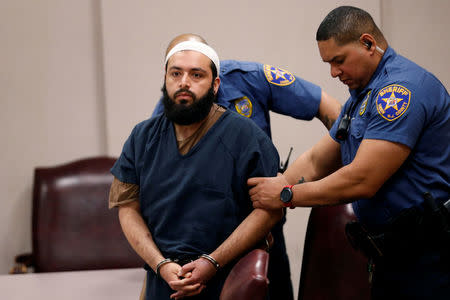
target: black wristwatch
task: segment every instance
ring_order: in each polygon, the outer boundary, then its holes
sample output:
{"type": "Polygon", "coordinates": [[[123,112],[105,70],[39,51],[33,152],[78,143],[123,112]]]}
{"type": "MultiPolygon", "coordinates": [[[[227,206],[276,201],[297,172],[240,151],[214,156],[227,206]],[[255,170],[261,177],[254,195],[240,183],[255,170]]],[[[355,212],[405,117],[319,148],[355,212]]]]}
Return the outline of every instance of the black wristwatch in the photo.
{"type": "Polygon", "coordinates": [[[293,209],[294,207],[292,203],[293,193],[292,189],[293,185],[285,185],[280,194],[280,198],[283,203],[283,206],[286,207],[293,209]]]}

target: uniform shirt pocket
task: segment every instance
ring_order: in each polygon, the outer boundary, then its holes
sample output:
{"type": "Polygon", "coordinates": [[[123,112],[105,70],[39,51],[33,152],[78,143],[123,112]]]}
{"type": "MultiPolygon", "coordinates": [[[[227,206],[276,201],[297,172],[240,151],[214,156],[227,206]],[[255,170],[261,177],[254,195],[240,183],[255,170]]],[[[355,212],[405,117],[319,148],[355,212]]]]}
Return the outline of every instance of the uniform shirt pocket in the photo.
{"type": "Polygon", "coordinates": [[[363,138],[367,125],[366,119],[365,118],[357,117],[358,118],[353,119],[350,126],[350,133],[352,137],[358,140],[360,140],[363,138]]]}

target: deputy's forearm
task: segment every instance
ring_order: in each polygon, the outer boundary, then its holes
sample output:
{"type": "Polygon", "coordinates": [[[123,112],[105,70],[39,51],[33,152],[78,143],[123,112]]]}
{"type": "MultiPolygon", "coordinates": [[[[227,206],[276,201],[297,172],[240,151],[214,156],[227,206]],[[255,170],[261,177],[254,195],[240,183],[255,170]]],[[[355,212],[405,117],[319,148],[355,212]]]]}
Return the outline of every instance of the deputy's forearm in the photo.
{"type": "Polygon", "coordinates": [[[119,207],[119,218],[122,229],[127,239],[132,247],[137,253],[152,269],[156,271],[156,265],[164,259],[164,258],[154,242],[152,236],[145,223],[139,211],[139,202],[135,201],[119,207]]]}
{"type": "Polygon", "coordinates": [[[297,184],[302,177],[309,182],[318,179],[318,176],[310,158],[310,150],[299,156],[283,174],[289,184],[297,184]]]}
{"type": "Polygon", "coordinates": [[[384,140],[374,140],[370,139],[363,140],[353,161],[349,164],[339,169],[330,175],[314,182],[293,186],[293,204],[296,206],[308,206],[331,205],[348,202],[359,199],[370,198],[374,196],[381,187],[401,166],[411,152],[410,148],[402,144],[389,142],[384,140]],[[380,157],[384,159],[375,159],[380,157]]]}
{"type": "Polygon", "coordinates": [[[291,166],[283,174],[289,184],[297,184],[302,177],[308,182],[318,180],[323,178],[335,171],[341,167],[340,149],[338,144],[327,134],[315,145],[297,158],[291,166]]]}
{"type": "Polygon", "coordinates": [[[358,199],[372,196],[371,190],[367,188],[366,183],[363,177],[357,176],[353,173],[348,171],[348,167],[344,167],[328,176],[319,180],[296,185],[293,188],[293,204],[297,207],[310,207],[328,205],[334,205],[346,203],[358,199]]]}
{"type": "Polygon", "coordinates": [[[260,209],[254,209],[247,217],[233,232],[211,255],[222,267],[252,248],[259,242],[264,239],[271,229],[281,218],[283,213],[282,210],[271,210],[271,211],[260,209]]]}

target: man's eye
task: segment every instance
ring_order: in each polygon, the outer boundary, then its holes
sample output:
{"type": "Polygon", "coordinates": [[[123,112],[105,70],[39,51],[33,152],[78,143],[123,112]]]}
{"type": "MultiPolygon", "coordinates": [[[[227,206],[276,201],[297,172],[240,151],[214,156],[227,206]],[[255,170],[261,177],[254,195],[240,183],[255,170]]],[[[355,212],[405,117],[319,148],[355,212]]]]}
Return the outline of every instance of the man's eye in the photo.
{"type": "Polygon", "coordinates": [[[195,73],[194,72],[193,77],[198,79],[203,77],[202,76],[200,73],[195,73]]]}
{"type": "Polygon", "coordinates": [[[180,74],[180,72],[173,72],[170,74],[174,77],[178,77],[180,74]]]}

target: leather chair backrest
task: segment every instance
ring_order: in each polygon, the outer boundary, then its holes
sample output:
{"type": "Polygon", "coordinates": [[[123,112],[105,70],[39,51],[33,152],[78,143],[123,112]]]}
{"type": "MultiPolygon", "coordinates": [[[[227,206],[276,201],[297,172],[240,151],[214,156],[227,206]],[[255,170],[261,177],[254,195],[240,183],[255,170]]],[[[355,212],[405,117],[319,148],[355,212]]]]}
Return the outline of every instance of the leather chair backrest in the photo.
{"type": "Polygon", "coordinates": [[[255,249],[250,252],[239,260],[228,275],[221,292],[220,300],[246,300],[250,299],[255,300],[264,300],[266,297],[269,282],[267,276],[269,258],[269,254],[265,250],[255,249]]]}
{"type": "Polygon", "coordinates": [[[137,267],[142,267],[144,263],[129,245],[121,229],[116,209],[108,210],[108,203],[109,191],[113,178],[109,170],[115,162],[115,158],[103,157],[96,157],[76,161],[55,167],[36,168],[34,176],[33,205],[32,225],[33,229],[33,252],[35,272],[43,272],[85,270],[137,267]]]}
{"type": "Polygon", "coordinates": [[[370,287],[368,282],[367,263],[367,259],[359,252],[353,249],[346,237],[345,232],[345,224],[356,219],[351,204],[312,208],[308,223],[305,242],[298,298],[300,300],[310,300],[329,299],[338,300],[343,299],[348,300],[355,299],[359,300],[370,299],[370,287]]]}

